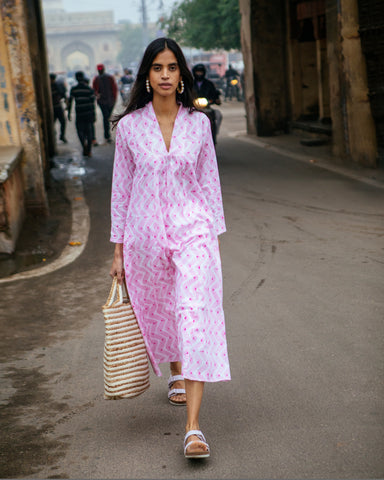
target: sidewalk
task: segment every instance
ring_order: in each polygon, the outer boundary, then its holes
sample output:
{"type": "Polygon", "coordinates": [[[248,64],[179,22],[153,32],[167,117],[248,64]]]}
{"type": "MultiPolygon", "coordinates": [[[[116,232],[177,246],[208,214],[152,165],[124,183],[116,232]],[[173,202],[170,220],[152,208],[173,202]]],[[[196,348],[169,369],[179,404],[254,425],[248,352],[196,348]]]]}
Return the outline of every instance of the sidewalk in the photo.
{"type": "Polygon", "coordinates": [[[259,137],[255,135],[248,135],[246,131],[245,114],[244,105],[234,102],[221,104],[220,109],[223,114],[223,133],[233,138],[243,141],[251,143],[257,146],[291,158],[315,165],[319,167],[380,188],[384,188],[384,168],[371,169],[345,163],[341,160],[334,157],[331,151],[331,144],[320,146],[305,146],[300,143],[301,136],[290,134],[281,135],[270,137],[259,137]],[[228,125],[224,125],[225,121],[228,125]]]}
{"type": "MultiPolygon", "coordinates": [[[[47,192],[50,209],[50,215],[47,219],[28,215],[15,251],[14,255],[0,255],[0,283],[43,275],[61,267],[75,260],[85,248],[89,231],[89,211],[83,195],[81,176],[87,175],[86,162],[81,155],[80,146],[72,123],[67,126],[67,136],[69,144],[57,144],[57,154],[54,158],[47,192]]],[[[301,145],[299,135],[282,135],[274,137],[257,137],[246,133],[244,104],[235,101],[223,103],[219,108],[223,115],[223,120],[218,141],[227,136],[318,167],[379,188],[384,188],[384,169],[366,169],[351,165],[337,164],[332,156],[330,145],[309,147],[301,145]]],[[[100,133],[102,125],[97,125],[100,133]]]]}
{"type": "Polygon", "coordinates": [[[316,146],[310,147],[301,145],[299,136],[293,135],[282,135],[275,137],[259,137],[252,135],[247,135],[246,132],[238,132],[233,135],[234,138],[253,143],[255,145],[298,160],[303,161],[345,176],[380,188],[384,188],[384,168],[379,168],[375,169],[369,168],[365,168],[354,165],[345,165],[343,162],[337,163],[335,157],[333,157],[330,151],[330,146],[316,146]]]}

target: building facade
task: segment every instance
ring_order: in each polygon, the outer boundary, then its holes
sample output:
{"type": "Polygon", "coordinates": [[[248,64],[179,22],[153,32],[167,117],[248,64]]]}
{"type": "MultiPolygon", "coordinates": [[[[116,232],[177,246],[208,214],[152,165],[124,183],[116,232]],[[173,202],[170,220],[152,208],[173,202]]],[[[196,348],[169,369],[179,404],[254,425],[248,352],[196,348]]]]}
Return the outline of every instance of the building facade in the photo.
{"type": "Polygon", "coordinates": [[[120,46],[118,35],[121,25],[114,23],[113,11],[77,12],[65,12],[60,0],[44,0],[43,4],[48,54],[49,71],[67,73],[82,70],[89,76],[95,75],[95,66],[99,63],[103,63],[108,71],[120,70],[117,59],[120,46]]]}
{"type": "Polygon", "coordinates": [[[49,86],[44,29],[39,0],[28,1],[14,0],[10,2],[2,2],[0,13],[0,176],[0,252],[12,253],[22,226],[26,209],[33,210],[43,215],[49,214],[45,185],[45,177],[49,164],[49,157],[54,153],[54,141],[51,99],[47,94],[49,86]]]}
{"type": "Polygon", "coordinates": [[[383,69],[384,5],[381,0],[240,0],[242,19],[242,41],[246,82],[246,103],[248,132],[263,136],[290,131],[298,121],[319,132],[329,130],[332,138],[334,158],[369,167],[378,167],[384,158],[383,117],[383,100],[384,78],[383,69]]]}

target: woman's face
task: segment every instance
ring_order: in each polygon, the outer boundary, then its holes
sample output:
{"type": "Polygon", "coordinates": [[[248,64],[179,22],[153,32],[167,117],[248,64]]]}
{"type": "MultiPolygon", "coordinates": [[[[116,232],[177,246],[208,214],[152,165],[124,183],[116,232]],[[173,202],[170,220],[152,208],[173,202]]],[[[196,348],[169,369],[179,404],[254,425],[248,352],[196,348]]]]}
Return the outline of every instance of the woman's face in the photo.
{"type": "Polygon", "coordinates": [[[167,49],[157,55],[154,60],[150,69],[149,76],[150,85],[153,90],[154,98],[157,94],[162,97],[175,96],[176,89],[181,79],[180,70],[175,56],[173,52],[167,49]]]}

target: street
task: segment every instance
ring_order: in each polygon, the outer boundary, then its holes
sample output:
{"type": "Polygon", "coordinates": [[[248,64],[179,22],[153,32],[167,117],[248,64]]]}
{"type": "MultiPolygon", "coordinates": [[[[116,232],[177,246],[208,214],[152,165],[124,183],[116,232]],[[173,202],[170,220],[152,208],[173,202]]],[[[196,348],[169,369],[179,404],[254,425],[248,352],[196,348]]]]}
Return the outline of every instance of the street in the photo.
{"type": "MultiPolygon", "coordinates": [[[[383,342],[384,324],[384,185],[372,185],[274,151],[232,135],[246,129],[242,104],[236,102],[222,107],[224,118],[217,149],[228,232],[220,238],[224,280],[224,300],[232,382],[206,384],[200,424],[213,452],[209,461],[189,462],[182,455],[186,409],[172,407],[167,400],[168,365],[162,365],[163,378],[151,376],[151,388],[140,397],[122,401],[104,401],[102,364],[104,329],[101,307],[107,298],[111,281],[108,274],[114,246],[109,242],[109,204],[114,145],[99,146],[93,150],[93,157],[82,162],[84,198],[89,209],[90,229],[83,252],[70,263],[42,275],[0,284],[0,311],[1,405],[0,478],[382,478],[384,474],[383,342]]],[[[70,148],[80,150],[73,123],[69,127],[70,148]]],[[[98,136],[101,141],[101,125],[99,117],[98,136]]]]}

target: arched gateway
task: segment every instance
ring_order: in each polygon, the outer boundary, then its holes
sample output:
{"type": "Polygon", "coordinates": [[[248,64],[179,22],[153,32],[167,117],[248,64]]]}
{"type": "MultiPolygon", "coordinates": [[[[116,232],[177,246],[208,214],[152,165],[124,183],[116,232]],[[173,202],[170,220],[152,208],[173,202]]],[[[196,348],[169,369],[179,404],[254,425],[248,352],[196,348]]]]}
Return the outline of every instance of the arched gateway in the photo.
{"type": "Polygon", "coordinates": [[[67,12],[63,9],[61,0],[44,0],[43,4],[46,29],[46,38],[50,71],[57,72],[67,72],[80,69],[90,76],[96,73],[95,69],[96,63],[104,63],[109,70],[116,70],[120,68],[116,58],[120,48],[118,37],[120,26],[114,23],[113,11],[84,12],[74,13],[67,12]]]}

